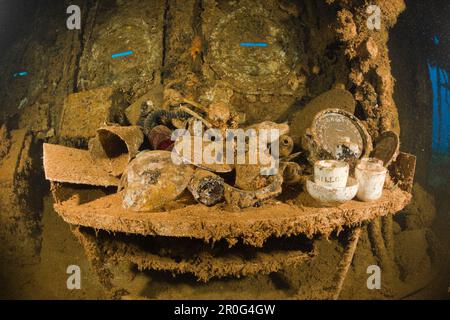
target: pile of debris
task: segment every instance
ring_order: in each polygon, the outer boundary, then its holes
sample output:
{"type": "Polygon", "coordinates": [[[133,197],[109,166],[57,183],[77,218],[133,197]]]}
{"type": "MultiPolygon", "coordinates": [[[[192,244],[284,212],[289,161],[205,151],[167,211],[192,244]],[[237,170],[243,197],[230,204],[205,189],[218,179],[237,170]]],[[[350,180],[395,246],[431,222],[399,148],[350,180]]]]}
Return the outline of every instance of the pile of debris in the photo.
{"type": "Polygon", "coordinates": [[[149,99],[142,99],[125,109],[117,108],[117,98],[109,88],[73,94],[66,101],[59,131],[62,141],[80,144],[87,136],[87,150],[44,144],[44,164],[49,181],[104,186],[117,186],[123,198],[122,207],[134,211],[149,211],[170,209],[174,201],[188,203],[196,201],[207,206],[222,205],[237,209],[258,206],[273,200],[286,190],[298,194],[305,188],[316,198],[307,186],[315,163],[320,160],[336,160],[348,163],[352,173],[359,159],[375,156],[388,166],[398,154],[399,141],[396,134],[388,132],[376,141],[377,148],[373,148],[371,138],[362,122],[349,111],[355,103],[349,100],[349,93],[341,89],[335,89],[322,95],[339,97],[334,100],[335,106],[342,104],[342,108],[323,108],[321,95],[303,109],[316,112],[305,125],[303,118],[297,126],[295,117],[291,126],[296,126],[292,137],[289,124],[267,121],[242,127],[241,114],[235,112],[231,106],[221,101],[212,103],[206,106],[185,97],[181,92],[167,86],[160,102],[156,103],[149,99]],[[87,113],[82,115],[78,112],[80,105],[88,108],[87,113]]]}

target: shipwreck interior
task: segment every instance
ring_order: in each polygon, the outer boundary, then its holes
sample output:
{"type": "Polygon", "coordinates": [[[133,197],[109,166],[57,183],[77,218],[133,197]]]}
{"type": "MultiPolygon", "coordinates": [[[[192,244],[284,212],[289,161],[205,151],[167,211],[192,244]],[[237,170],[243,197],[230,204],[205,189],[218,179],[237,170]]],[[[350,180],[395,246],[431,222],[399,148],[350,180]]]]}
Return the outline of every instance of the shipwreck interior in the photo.
{"type": "Polygon", "coordinates": [[[450,4],[445,0],[112,0],[6,0],[0,2],[0,184],[0,298],[19,299],[449,299],[450,295],[450,111],[449,106],[450,4]],[[173,129],[190,128],[193,120],[200,120],[202,126],[223,132],[230,128],[275,128],[282,132],[280,174],[268,178],[260,174],[260,166],[244,164],[200,166],[190,162],[179,165],[169,164],[173,129]],[[350,171],[360,168],[352,162],[370,156],[381,160],[387,174],[382,196],[371,202],[354,200],[332,205],[315,200],[309,188],[316,160],[349,159],[350,171]],[[68,283],[73,267],[81,273],[81,286],[74,288],[68,283]],[[379,285],[368,284],[374,267],[382,271],[379,285]],[[346,133],[352,140],[339,141],[341,123],[354,128],[346,133]],[[147,155],[156,171],[139,169],[147,155]],[[326,148],[337,140],[343,153],[326,148]]]}

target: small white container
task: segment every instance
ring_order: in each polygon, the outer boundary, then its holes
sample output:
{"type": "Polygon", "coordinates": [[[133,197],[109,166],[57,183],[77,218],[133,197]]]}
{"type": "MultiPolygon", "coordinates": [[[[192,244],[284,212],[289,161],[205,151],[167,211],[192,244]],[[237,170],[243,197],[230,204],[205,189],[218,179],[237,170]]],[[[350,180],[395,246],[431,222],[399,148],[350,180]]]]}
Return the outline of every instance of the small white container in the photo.
{"type": "Polygon", "coordinates": [[[317,161],[314,165],[314,180],[315,184],[326,187],[331,188],[342,188],[346,187],[349,174],[349,164],[343,161],[331,160],[323,160],[317,161]]]}
{"type": "Polygon", "coordinates": [[[357,192],[358,188],[358,182],[353,178],[349,177],[346,186],[342,188],[331,188],[319,185],[315,183],[312,179],[308,179],[306,184],[307,190],[311,197],[315,199],[324,204],[328,204],[330,205],[338,203],[343,203],[352,200],[355,196],[357,192]]]}
{"type": "Polygon", "coordinates": [[[357,198],[362,201],[373,201],[377,200],[381,197],[387,172],[387,169],[383,166],[383,162],[380,160],[372,158],[367,158],[361,160],[358,164],[355,169],[355,177],[359,184],[359,188],[357,194],[357,198]]]}

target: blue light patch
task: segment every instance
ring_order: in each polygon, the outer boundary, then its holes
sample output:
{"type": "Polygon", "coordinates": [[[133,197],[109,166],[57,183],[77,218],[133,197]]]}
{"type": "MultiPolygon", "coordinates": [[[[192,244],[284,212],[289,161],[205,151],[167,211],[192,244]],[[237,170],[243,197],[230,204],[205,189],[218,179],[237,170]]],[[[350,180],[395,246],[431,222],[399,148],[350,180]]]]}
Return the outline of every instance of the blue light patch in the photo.
{"type": "Polygon", "coordinates": [[[13,75],[14,77],[21,76],[19,77],[27,76],[28,74],[28,72],[24,71],[20,72],[18,72],[13,75]]]}
{"type": "Polygon", "coordinates": [[[127,51],[126,51],[112,54],[112,58],[117,58],[125,56],[132,55],[133,53],[133,51],[131,50],[127,51]]]}
{"type": "Polygon", "coordinates": [[[245,47],[268,47],[268,44],[264,42],[242,42],[241,41],[240,46],[245,47]]]}

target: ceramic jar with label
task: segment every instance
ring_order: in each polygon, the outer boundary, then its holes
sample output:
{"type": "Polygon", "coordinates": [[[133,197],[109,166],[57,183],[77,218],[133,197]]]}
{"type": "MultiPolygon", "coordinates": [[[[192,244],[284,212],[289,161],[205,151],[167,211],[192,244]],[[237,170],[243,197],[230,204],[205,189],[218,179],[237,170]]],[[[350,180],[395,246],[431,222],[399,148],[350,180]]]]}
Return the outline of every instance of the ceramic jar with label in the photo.
{"type": "Polygon", "coordinates": [[[348,163],[342,161],[332,160],[323,160],[317,161],[314,165],[314,181],[317,185],[326,187],[331,188],[342,188],[346,187],[349,174],[349,167],[348,163]]]}

